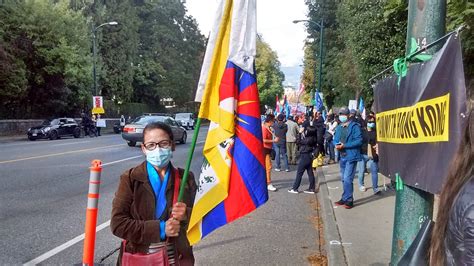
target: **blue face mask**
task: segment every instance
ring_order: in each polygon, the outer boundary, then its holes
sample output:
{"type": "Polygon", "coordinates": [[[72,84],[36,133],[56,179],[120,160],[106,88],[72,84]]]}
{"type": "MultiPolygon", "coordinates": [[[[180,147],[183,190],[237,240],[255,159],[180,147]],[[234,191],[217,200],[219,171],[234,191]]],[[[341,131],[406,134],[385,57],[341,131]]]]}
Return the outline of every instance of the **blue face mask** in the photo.
{"type": "Polygon", "coordinates": [[[348,119],[346,115],[339,115],[339,120],[343,123],[347,122],[348,119]]]}
{"type": "Polygon", "coordinates": [[[371,122],[369,123],[367,123],[367,127],[372,128],[376,127],[375,126],[375,123],[371,122]]]}
{"type": "Polygon", "coordinates": [[[147,150],[145,152],[146,156],[146,160],[153,165],[159,167],[157,168],[162,168],[166,166],[169,162],[172,156],[172,152],[171,149],[156,147],[155,149],[151,151],[147,150]]]}

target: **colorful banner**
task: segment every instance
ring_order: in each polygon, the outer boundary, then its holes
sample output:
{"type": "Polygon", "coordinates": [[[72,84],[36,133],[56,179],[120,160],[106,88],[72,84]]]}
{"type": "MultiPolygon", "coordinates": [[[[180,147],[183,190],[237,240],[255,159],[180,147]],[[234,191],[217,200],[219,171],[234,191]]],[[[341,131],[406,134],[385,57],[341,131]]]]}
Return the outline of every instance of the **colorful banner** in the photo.
{"type": "Polygon", "coordinates": [[[93,103],[92,114],[104,114],[105,112],[104,108],[103,107],[103,97],[101,96],[93,96],[93,100],[92,98],[93,103]]]}
{"type": "Polygon", "coordinates": [[[381,173],[395,180],[395,175],[399,174],[404,183],[431,193],[439,193],[447,174],[450,163],[459,145],[461,131],[466,121],[466,91],[460,42],[459,37],[452,35],[442,49],[428,62],[410,65],[408,73],[401,81],[398,88],[398,76],[394,75],[378,82],[375,87],[374,92],[376,119],[376,127],[380,160],[379,164],[381,173]]]}
{"type": "Polygon", "coordinates": [[[195,200],[187,232],[188,241],[193,245],[218,228],[239,218],[256,209],[268,200],[262,137],[262,131],[259,100],[254,63],[256,48],[256,0],[221,0],[207,47],[195,101],[201,102],[199,117],[211,120],[203,151],[205,159],[201,169],[195,200]]]}

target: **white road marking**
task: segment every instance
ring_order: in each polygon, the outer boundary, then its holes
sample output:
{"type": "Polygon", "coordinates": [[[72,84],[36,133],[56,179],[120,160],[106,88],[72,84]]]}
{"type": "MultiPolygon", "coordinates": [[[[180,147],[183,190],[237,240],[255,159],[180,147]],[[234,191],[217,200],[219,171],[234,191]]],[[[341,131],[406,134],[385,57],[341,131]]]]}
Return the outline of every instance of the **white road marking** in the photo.
{"type": "Polygon", "coordinates": [[[44,158],[62,155],[77,153],[88,151],[96,150],[100,149],[109,148],[109,149],[115,147],[123,146],[123,144],[118,144],[116,145],[103,146],[99,147],[91,148],[86,149],[69,151],[65,152],[50,154],[35,156],[23,158],[14,159],[12,160],[0,161],[0,164],[23,161],[28,160],[44,158]]]}
{"type": "Polygon", "coordinates": [[[61,146],[70,145],[79,144],[91,142],[92,141],[79,141],[77,142],[64,143],[58,144],[54,144],[50,146],[61,146]]]}
{"type": "Polygon", "coordinates": [[[114,164],[125,161],[131,160],[136,158],[143,157],[143,155],[137,155],[139,156],[134,156],[127,158],[115,161],[102,164],[102,166],[105,166],[114,164]]]}
{"type": "MultiPolygon", "coordinates": [[[[19,146],[30,145],[45,144],[45,145],[49,144],[53,142],[60,142],[64,141],[73,140],[72,138],[64,139],[53,141],[52,141],[48,139],[39,139],[35,141],[29,141],[25,134],[25,137],[20,139],[16,139],[16,140],[0,142],[0,146],[3,147],[19,146]]],[[[79,139],[97,139],[97,138],[101,139],[106,138],[115,137],[118,135],[112,134],[106,134],[108,135],[103,135],[99,137],[95,138],[84,137],[79,139]]]]}
{"type": "MultiPolygon", "coordinates": [[[[40,263],[59,253],[81,241],[85,239],[85,234],[82,234],[78,236],[55,248],[43,254],[38,257],[23,264],[24,265],[35,265],[40,263]]],[[[134,156],[123,159],[102,164],[102,166],[112,165],[113,164],[138,158],[144,156],[142,155],[136,155],[138,156],[134,156]]],[[[104,223],[96,227],[96,232],[98,232],[109,226],[110,226],[110,220],[109,220],[104,223]]],[[[204,141],[200,141],[202,142],[198,142],[195,144],[201,144],[206,142],[204,141]]]]}
{"type": "MultiPolygon", "coordinates": [[[[81,241],[85,239],[85,234],[82,234],[78,236],[59,246],[43,254],[38,257],[23,264],[24,265],[35,265],[40,263],[59,253],[72,246],[81,241]]],[[[96,227],[96,232],[98,232],[106,228],[110,225],[110,220],[109,220],[105,222],[96,227]]]]}

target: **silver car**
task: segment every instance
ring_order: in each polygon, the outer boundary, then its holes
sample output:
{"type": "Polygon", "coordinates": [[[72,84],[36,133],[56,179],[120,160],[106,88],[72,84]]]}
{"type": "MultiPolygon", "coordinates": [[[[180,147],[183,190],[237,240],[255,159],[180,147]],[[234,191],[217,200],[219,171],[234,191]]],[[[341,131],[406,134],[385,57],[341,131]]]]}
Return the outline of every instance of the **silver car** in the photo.
{"type": "Polygon", "coordinates": [[[194,114],[190,113],[179,113],[175,114],[175,119],[176,121],[180,121],[183,127],[187,129],[194,129],[194,114]]]}
{"type": "Polygon", "coordinates": [[[144,115],[136,118],[128,124],[124,126],[122,133],[122,138],[127,141],[127,144],[132,147],[136,146],[136,142],[143,142],[143,131],[147,124],[154,122],[163,122],[170,126],[172,130],[175,142],[179,141],[182,144],[186,143],[187,135],[186,130],[175,121],[172,117],[155,115],[144,115]]]}

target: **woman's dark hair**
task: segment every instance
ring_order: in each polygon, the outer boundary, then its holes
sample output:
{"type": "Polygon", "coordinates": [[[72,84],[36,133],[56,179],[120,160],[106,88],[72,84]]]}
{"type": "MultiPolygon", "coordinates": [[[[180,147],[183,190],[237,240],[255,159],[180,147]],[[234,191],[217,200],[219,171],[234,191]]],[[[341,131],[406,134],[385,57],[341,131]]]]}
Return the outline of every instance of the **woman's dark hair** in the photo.
{"type": "Polygon", "coordinates": [[[446,265],[446,261],[445,252],[446,248],[444,242],[452,206],[459,192],[465,183],[471,178],[474,173],[474,142],[474,109],[470,111],[467,121],[467,124],[463,132],[461,142],[458,150],[454,158],[451,163],[448,176],[441,192],[438,210],[439,210],[435,225],[432,233],[431,242],[431,265],[446,265]]]}
{"type": "Polygon", "coordinates": [[[266,116],[264,121],[267,123],[273,121],[274,121],[275,117],[273,114],[269,114],[266,116]]]}
{"type": "Polygon", "coordinates": [[[154,122],[147,124],[144,130],[143,131],[143,137],[145,137],[146,133],[152,130],[156,129],[160,129],[164,131],[169,135],[171,141],[172,140],[173,142],[173,135],[171,127],[163,122],[154,122]]]}
{"type": "Polygon", "coordinates": [[[308,126],[306,129],[305,136],[308,137],[316,136],[317,134],[317,130],[315,126],[308,126]]]}

